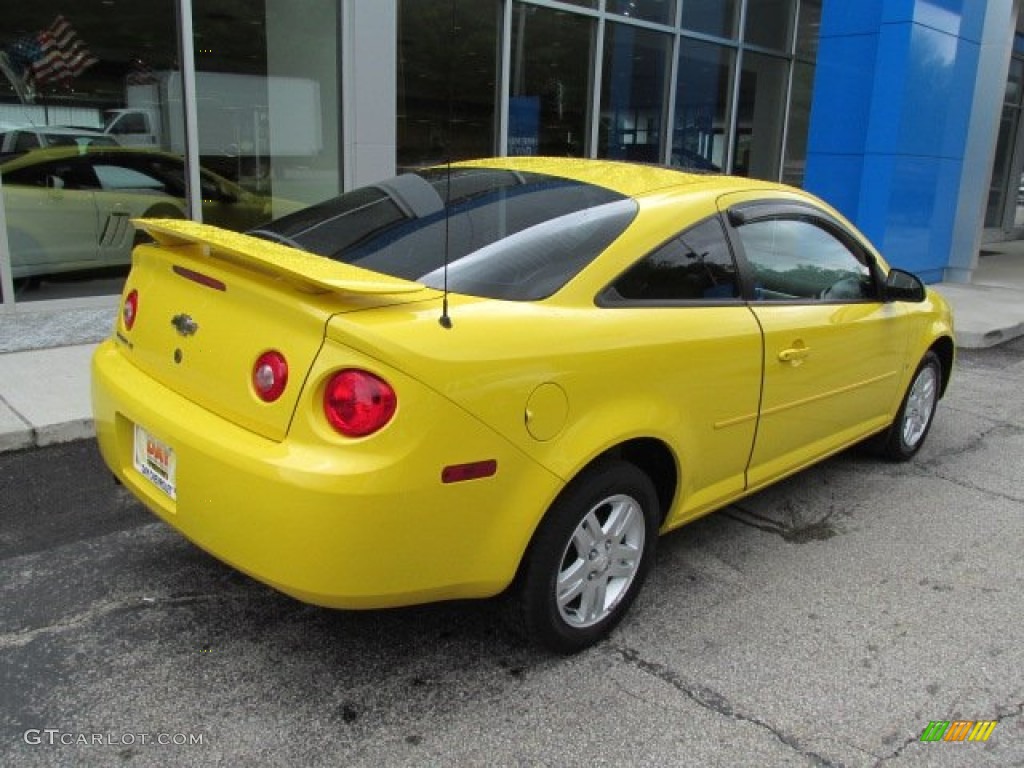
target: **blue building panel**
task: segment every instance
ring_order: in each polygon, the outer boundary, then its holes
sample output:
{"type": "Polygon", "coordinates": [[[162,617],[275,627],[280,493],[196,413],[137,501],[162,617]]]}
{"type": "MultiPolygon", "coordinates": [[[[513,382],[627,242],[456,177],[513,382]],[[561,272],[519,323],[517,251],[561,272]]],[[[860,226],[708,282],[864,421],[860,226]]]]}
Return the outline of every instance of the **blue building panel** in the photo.
{"type": "Polygon", "coordinates": [[[963,157],[973,97],[973,86],[980,48],[979,44],[918,24],[889,24],[882,27],[878,44],[877,69],[883,75],[875,81],[866,147],[866,152],[939,157],[963,157]]]}
{"type": "MultiPolygon", "coordinates": [[[[862,229],[864,225],[859,216],[860,204],[861,176],[864,171],[863,155],[819,153],[808,153],[804,187],[826,200],[862,229]]],[[[872,236],[865,228],[865,235],[872,236]]]]}
{"type": "Polygon", "coordinates": [[[976,0],[868,0],[862,3],[825,0],[809,135],[805,186],[837,207],[865,232],[893,264],[916,272],[927,281],[940,281],[951,262],[951,250],[981,50],[980,39],[986,5],[976,0]]]}
{"type": "Polygon", "coordinates": [[[858,225],[891,263],[914,272],[930,283],[940,281],[948,264],[962,165],[959,161],[941,158],[889,155],[867,155],[862,175],[871,182],[862,186],[859,207],[858,225]]]}
{"type": "Polygon", "coordinates": [[[866,35],[877,35],[882,20],[883,8],[883,0],[865,0],[852,2],[848,0],[824,0],[822,12],[820,34],[822,39],[833,36],[866,35]]]}
{"type": "Polygon", "coordinates": [[[884,4],[881,20],[882,24],[895,23],[913,23],[958,37],[980,42],[984,18],[984,0],[891,0],[884,4]]]}
{"type": "Polygon", "coordinates": [[[878,29],[874,33],[821,38],[815,73],[816,82],[824,81],[830,84],[828,88],[816,88],[812,105],[811,124],[814,129],[808,139],[808,152],[833,154],[864,154],[873,94],[874,79],[872,75],[878,47],[878,29]]]}

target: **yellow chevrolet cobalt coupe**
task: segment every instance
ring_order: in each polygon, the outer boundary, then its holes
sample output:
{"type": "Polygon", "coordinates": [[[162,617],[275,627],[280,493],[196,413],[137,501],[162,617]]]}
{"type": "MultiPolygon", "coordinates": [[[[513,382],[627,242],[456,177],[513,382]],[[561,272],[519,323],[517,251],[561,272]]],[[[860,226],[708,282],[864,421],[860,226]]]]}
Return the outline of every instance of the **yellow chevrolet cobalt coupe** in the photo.
{"type": "Polygon", "coordinates": [[[287,216],[243,235],[185,221],[141,220],[155,242],[137,247],[114,334],[94,354],[93,400],[99,444],[108,467],[154,512],[202,548],[236,568],[302,601],[338,608],[374,608],[509,593],[510,614],[528,637],[557,652],[574,652],[599,640],[623,617],[641,587],[662,534],[869,437],[882,456],[906,461],[921,447],[949,378],[954,354],[951,312],[945,302],[910,274],[892,268],[840,214],[804,192],[766,182],[599,161],[506,157],[400,175],[287,216]]]}

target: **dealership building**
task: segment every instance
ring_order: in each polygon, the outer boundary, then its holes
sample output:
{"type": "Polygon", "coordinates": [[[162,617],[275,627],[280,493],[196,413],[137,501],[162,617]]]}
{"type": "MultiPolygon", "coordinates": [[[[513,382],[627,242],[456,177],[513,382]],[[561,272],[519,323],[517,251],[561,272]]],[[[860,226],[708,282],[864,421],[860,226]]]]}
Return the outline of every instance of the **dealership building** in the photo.
{"type": "Polygon", "coordinates": [[[74,0],[7,4],[0,30],[0,312],[114,305],[135,240],[132,216],[180,216],[239,230],[423,164],[494,155],[543,155],[610,158],[781,181],[818,193],[858,225],[891,262],[930,281],[970,282],[983,243],[1024,238],[1024,132],[1020,129],[1024,88],[1024,41],[1018,0],[308,0],[74,0]]]}

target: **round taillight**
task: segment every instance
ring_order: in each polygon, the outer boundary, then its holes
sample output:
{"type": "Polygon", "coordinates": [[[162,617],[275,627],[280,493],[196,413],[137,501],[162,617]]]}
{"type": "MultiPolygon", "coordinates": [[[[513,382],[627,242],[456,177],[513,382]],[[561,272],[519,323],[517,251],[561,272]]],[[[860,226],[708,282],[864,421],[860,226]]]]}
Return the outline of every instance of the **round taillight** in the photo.
{"type": "Polygon", "coordinates": [[[134,289],[127,294],[124,300],[122,308],[122,319],[125,329],[129,331],[134,327],[138,312],[138,291],[134,289]]]}
{"type": "Polygon", "coordinates": [[[278,399],[286,388],[288,377],[288,366],[285,358],[280,352],[273,350],[264,353],[257,359],[252,372],[252,381],[253,387],[258,397],[265,402],[272,402],[278,399]]]}
{"type": "Polygon", "coordinates": [[[383,379],[366,371],[355,369],[347,369],[334,374],[328,382],[324,397],[324,408],[326,417],[334,429],[347,437],[361,437],[369,435],[383,428],[392,419],[397,407],[397,396],[393,388],[383,379]]]}

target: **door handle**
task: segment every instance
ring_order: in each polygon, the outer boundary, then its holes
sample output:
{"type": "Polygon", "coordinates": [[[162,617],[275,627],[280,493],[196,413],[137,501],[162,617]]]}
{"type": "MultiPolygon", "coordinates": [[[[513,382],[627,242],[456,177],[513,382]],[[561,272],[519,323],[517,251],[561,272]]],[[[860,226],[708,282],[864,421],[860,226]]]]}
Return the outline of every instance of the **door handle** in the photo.
{"type": "Polygon", "coordinates": [[[782,350],[778,355],[778,359],[782,362],[797,363],[801,362],[809,356],[810,352],[810,348],[806,347],[795,347],[782,350]]]}

